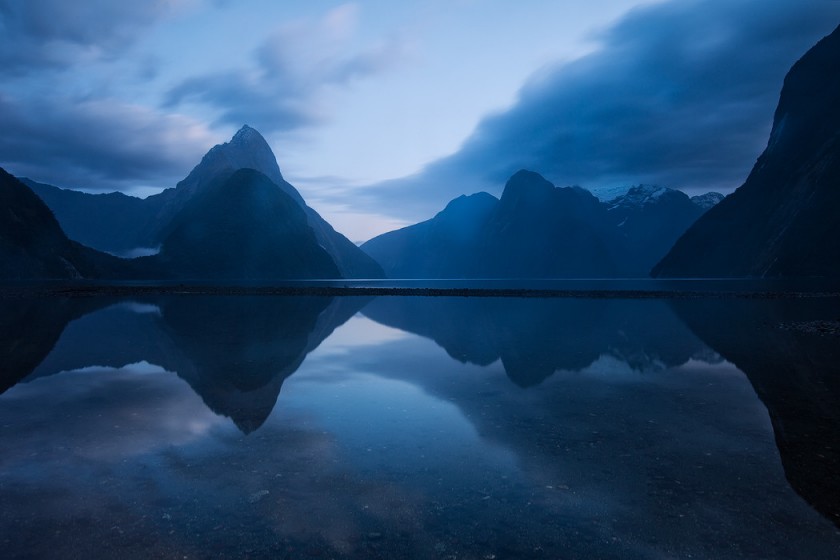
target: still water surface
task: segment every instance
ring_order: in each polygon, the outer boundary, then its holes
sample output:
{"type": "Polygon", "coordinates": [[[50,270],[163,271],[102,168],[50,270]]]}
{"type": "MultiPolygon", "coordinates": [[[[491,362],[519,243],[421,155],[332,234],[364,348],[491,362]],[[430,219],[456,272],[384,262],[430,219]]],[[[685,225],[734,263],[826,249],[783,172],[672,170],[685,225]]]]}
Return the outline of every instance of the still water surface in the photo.
{"type": "Polygon", "coordinates": [[[129,300],[97,298],[0,300],[0,360],[0,547],[8,558],[747,558],[837,558],[840,550],[838,473],[840,396],[838,305],[833,299],[771,301],[739,299],[684,300],[423,298],[172,296],[129,300]]]}

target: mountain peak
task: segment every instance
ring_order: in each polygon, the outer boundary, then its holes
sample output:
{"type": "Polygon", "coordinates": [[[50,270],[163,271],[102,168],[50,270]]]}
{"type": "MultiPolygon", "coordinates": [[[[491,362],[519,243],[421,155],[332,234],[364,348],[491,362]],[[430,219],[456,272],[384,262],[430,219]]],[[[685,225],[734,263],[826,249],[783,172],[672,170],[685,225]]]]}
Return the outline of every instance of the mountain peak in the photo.
{"type": "Polygon", "coordinates": [[[608,202],[611,208],[616,208],[625,206],[634,207],[642,207],[648,205],[658,204],[665,201],[669,201],[674,202],[678,201],[682,203],[689,201],[689,196],[680,191],[656,185],[641,184],[633,186],[628,189],[627,193],[608,202]]]}
{"type": "Polygon", "coordinates": [[[709,209],[716,205],[725,198],[723,194],[716,192],[708,192],[701,195],[691,197],[691,201],[696,205],[705,210],[709,209]]]}
{"type": "Polygon", "coordinates": [[[516,172],[506,183],[501,199],[502,204],[506,206],[524,201],[529,201],[535,203],[539,203],[551,195],[555,188],[555,186],[538,173],[523,169],[516,172]]]}
{"type": "Polygon", "coordinates": [[[267,143],[262,135],[255,129],[246,124],[239,129],[227,144],[235,146],[263,144],[267,147],[267,143]]]}
{"type": "MultiPolygon", "coordinates": [[[[207,152],[201,161],[177,187],[180,192],[180,196],[189,196],[201,189],[221,173],[231,174],[240,169],[246,168],[256,170],[267,176],[272,182],[282,187],[285,183],[273,152],[263,136],[255,128],[245,125],[227,142],[216,145],[207,152]]],[[[303,201],[298,192],[286,189],[291,196],[302,205],[303,201]]]]}

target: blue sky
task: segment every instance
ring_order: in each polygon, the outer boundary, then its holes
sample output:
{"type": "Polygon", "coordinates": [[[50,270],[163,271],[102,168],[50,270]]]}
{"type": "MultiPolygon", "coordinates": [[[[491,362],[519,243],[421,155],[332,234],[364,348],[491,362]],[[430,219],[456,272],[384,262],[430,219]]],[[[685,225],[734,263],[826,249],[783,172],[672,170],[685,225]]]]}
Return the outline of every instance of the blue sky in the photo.
{"type": "Polygon", "coordinates": [[[393,227],[429,217],[454,196],[484,189],[498,195],[506,177],[522,166],[540,172],[556,183],[595,187],[648,181],[695,192],[737,188],[765,144],[782,79],[792,63],[840,22],[840,2],[833,0],[622,0],[576,1],[428,0],[421,2],[380,1],[158,0],[125,4],[108,0],[0,0],[0,164],[12,173],[67,187],[146,194],[176,184],[213,144],[224,141],[246,122],[261,131],[275,150],[282,171],[312,205],[352,239],[362,240],[393,227]]]}

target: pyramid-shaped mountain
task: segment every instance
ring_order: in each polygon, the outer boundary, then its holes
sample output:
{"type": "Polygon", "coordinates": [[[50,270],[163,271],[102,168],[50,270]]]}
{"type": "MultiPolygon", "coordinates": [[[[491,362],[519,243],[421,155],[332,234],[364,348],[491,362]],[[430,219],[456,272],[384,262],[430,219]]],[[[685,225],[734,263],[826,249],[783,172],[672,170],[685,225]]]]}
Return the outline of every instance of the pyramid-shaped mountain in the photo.
{"type": "Polygon", "coordinates": [[[159,254],[138,260],[155,264],[154,268],[167,271],[169,276],[196,279],[261,280],[293,278],[338,278],[340,274],[335,262],[319,243],[304,211],[294,199],[263,174],[252,169],[240,169],[231,174],[221,170],[211,181],[185,200],[184,205],[168,224],[159,254]]]}
{"type": "Polygon", "coordinates": [[[336,231],[314,210],[307,205],[298,191],[283,178],[274,155],[264,138],[253,128],[244,125],[230,141],[213,147],[190,173],[173,188],[143,199],[113,193],[106,195],[92,195],[27,181],[32,188],[50,207],[70,237],[95,248],[119,254],[131,254],[140,249],[161,247],[173,230],[179,213],[189,206],[191,201],[220,178],[227,179],[240,169],[252,169],[258,171],[300,207],[319,244],[335,263],[341,277],[352,278],[378,278],[384,276],[380,266],[345,237],[336,231]]]}
{"type": "Polygon", "coordinates": [[[700,219],[681,237],[670,252],[652,271],[652,276],[667,277],[840,277],[840,122],[840,26],[835,31],[818,43],[793,66],[785,80],[768,144],[743,185],[700,219]]]}
{"type": "Polygon", "coordinates": [[[30,188],[0,168],[0,279],[49,279],[124,278],[132,275],[133,266],[126,261],[88,248],[69,239],[48,207],[30,188]]]}

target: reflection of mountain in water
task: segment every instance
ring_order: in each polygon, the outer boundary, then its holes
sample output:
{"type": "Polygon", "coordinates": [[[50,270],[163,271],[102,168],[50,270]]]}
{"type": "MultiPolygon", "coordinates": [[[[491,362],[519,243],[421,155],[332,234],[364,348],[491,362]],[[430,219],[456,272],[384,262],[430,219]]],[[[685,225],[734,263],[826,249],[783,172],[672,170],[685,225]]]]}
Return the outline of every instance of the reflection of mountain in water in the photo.
{"type": "Polygon", "coordinates": [[[308,353],[315,349],[333,330],[357,312],[353,299],[306,298],[224,297],[176,298],[163,311],[169,333],[180,351],[189,357],[189,362],[177,370],[180,377],[184,378],[214,412],[231,417],[243,432],[250,433],[262,425],[272,411],[284,380],[297,370],[308,353]]]}
{"type": "Polygon", "coordinates": [[[8,339],[3,359],[19,365],[9,385],[29,374],[28,379],[91,366],[120,367],[144,361],[174,372],[187,381],[214,412],[230,417],[243,432],[248,433],[258,428],[272,411],[284,380],[297,370],[307,354],[313,350],[337,327],[346,321],[364,304],[364,300],[298,297],[195,296],[162,298],[141,302],[121,302],[71,321],[95,306],[90,303],[85,307],[76,300],[61,303],[32,301],[13,316],[23,325],[33,325],[42,336],[31,340],[42,343],[25,346],[8,339]]]}
{"type": "Polygon", "coordinates": [[[703,340],[745,373],[769,412],[786,475],[796,491],[821,512],[840,526],[840,377],[840,335],[836,329],[840,314],[840,304],[835,300],[810,299],[806,300],[758,301],[746,300],[678,301],[673,304],[678,313],[703,340]]]}
{"type": "Polygon", "coordinates": [[[23,298],[0,298],[0,364],[0,393],[4,392],[29,374],[49,353],[69,322],[100,307],[106,306],[109,302],[104,302],[98,299],[78,299],[54,298],[47,300],[31,297],[23,298]]]}
{"type": "Polygon", "coordinates": [[[604,355],[614,356],[639,371],[680,365],[692,358],[701,358],[708,353],[706,347],[685,327],[664,302],[656,301],[590,299],[432,298],[383,297],[375,300],[364,309],[364,314],[377,322],[432,339],[458,361],[486,365],[500,359],[510,379],[522,388],[537,385],[558,370],[581,371],[604,355]]]}

